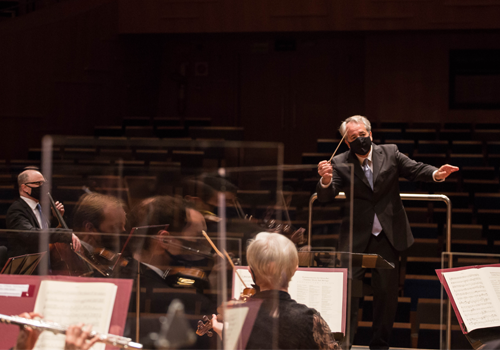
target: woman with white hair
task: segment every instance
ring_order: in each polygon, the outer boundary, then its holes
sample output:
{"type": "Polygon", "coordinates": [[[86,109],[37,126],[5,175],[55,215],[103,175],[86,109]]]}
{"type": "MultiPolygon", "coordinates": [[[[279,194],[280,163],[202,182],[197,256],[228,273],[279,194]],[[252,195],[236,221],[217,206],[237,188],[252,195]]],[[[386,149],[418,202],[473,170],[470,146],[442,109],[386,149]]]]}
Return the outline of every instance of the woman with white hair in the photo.
{"type": "MultiPolygon", "coordinates": [[[[329,327],[317,311],[293,300],[288,293],[289,283],[298,267],[298,254],[295,245],[286,237],[277,233],[260,232],[249,244],[247,248],[247,260],[257,291],[251,299],[263,299],[245,349],[335,349],[339,348],[336,342],[332,339],[329,327]]],[[[213,329],[222,337],[222,325],[213,314],[212,319],[213,329]]]]}

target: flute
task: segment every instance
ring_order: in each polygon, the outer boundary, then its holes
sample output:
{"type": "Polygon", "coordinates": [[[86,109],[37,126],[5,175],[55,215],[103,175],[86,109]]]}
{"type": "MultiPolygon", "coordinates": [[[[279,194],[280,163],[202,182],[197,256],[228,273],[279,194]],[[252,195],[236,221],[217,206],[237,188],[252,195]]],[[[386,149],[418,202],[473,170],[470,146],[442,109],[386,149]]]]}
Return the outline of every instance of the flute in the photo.
{"type": "MultiPolygon", "coordinates": [[[[66,334],[67,327],[62,326],[56,323],[47,322],[38,320],[24,318],[17,316],[11,316],[0,314],[0,323],[11,324],[21,326],[25,326],[42,331],[50,331],[56,334],[66,334]]],[[[89,335],[89,340],[97,335],[99,339],[98,341],[107,344],[127,349],[143,349],[143,344],[132,342],[130,338],[109,334],[100,334],[93,330],[89,335]]]]}

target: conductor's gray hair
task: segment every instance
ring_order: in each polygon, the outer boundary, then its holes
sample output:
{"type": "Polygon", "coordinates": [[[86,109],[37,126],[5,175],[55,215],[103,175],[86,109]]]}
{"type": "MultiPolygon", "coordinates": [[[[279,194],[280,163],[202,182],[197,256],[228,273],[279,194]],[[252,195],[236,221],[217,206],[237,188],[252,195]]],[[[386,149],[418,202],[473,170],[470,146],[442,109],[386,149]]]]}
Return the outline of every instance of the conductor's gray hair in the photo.
{"type": "Polygon", "coordinates": [[[369,120],[365,117],[360,115],[355,115],[348,118],[343,122],[342,123],[339,129],[340,133],[343,137],[346,131],[346,125],[351,122],[358,124],[364,124],[368,133],[371,132],[371,124],[369,120]]]}
{"type": "Polygon", "coordinates": [[[247,258],[248,264],[254,273],[259,279],[263,280],[274,289],[278,289],[287,288],[289,283],[295,272],[298,266],[298,255],[296,247],[291,240],[281,234],[265,232],[260,232],[249,244],[247,250],[247,258]]]}

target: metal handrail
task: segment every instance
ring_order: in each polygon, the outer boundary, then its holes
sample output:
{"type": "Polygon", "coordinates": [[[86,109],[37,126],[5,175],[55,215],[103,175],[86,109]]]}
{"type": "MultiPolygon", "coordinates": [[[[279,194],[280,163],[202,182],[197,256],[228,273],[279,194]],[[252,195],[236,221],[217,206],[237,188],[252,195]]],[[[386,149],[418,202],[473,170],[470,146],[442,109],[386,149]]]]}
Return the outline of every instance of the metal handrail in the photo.
{"type": "MultiPolygon", "coordinates": [[[[451,253],[451,215],[452,209],[451,200],[446,195],[440,194],[420,194],[400,193],[401,199],[406,200],[431,201],[441,201],[445,202],[447,207],[446,224],[446,253],[451,253]]],[[[312,222],[312,206],[317,197],[317,192],[310,196],[309,205],[308,237],[308,244],[311,248],[312,222]]],[[[451,308],[448,300],[447,315],[447,322],[446,335],[447,349],[449,349],[451,344],[451,308]]],[[[346,199],[345,193],[341,192],[335,197],[339,199],[346,199]]],[[[448,260],[449,266],[451,268],[451,259],[448,260]]]]}
{"type": "MultiPolygon", "coordinates": [[[[441,201],[445,202],[447,206],[446,225],[446,252],[451,252],[451,208],[452,210],[451,200],[446,195],[440,194],[419,194],[401,193],[400,195],[403,200],[433,201],[441,201]]],[[[317,192],[311,195],[309,202],[309,210],[308,233],[308,245],[311,246],[312,217],[312,206],[314,202],[317,198],[317,192]]],[[[341,192],[336,196],[336,199],[346,199],[345,193],[341,192]]]]}

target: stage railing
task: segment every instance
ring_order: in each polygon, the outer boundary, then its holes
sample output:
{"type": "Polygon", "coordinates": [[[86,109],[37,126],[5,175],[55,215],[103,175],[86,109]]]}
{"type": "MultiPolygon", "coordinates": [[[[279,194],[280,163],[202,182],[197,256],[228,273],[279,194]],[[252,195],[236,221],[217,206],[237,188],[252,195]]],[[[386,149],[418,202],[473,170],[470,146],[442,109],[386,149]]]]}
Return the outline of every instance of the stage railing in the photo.
{"type": "MultiPolygon", "coordinates": [[[[440,201],[445,202],[447,208],[446,217],[446,253],[451,253],[451,217],[452,207],[451,200],[446,195],[438,194],[419,194],[401,193],[400,195],[402,200],[432,201],[440,201]]],[[[317,192],[310,196],[309,205],[308,235],[308,244],[311,248],[312,230],[312,207],[314,202],[317,198],[317,192]]],[[[449,349],[451,344],[451,308],[448,301],[447,314],[446,341],[447,347],[445,348],[449,349]]],[[[346,199],[345,193],[341,192],[336,197],[336,199],[346,199]]],[[[448,262],[448,267],[452,267],[451,258],[448,262]]],[[[444,293],[442,289],[440,293],[444,293]]]]}

